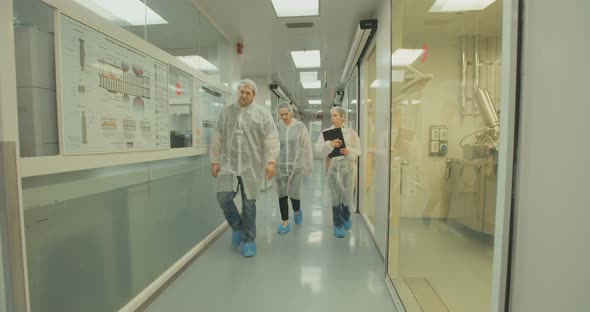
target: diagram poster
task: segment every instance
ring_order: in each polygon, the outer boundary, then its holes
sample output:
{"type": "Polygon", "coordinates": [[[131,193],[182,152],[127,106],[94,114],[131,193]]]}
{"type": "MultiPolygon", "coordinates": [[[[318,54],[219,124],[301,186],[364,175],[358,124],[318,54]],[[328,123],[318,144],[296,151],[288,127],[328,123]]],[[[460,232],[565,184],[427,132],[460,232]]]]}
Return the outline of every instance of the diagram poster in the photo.
{"type": "Polygon", "coordinates": [[[123,43],[67,16],[60,14],[59,70],[61,79],[61,129],[64,154],[75,154],[166,149],[170,147],[169,139],[168,76],[168,65],[157,60],[123,43]]]}
{"type": "Polygon", "coordinates": [[[197,114],[197,124],[195,136],[196,140],[196,146],[206,146],[211,145],[212,139],[212,135],[220,113],[222,112],[226,104],[226,96],[222,93],[202,82],[198,81],[196,85],[198,90],[198,100],[196,108],[197,114]]]}

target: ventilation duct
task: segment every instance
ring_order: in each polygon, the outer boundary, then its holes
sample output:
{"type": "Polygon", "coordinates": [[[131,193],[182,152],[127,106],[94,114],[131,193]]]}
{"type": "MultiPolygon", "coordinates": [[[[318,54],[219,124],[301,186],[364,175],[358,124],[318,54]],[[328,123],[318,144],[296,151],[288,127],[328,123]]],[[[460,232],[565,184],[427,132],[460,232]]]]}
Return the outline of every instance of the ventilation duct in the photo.
{"type": "Polygon", "coordinates": [[[290,99],[280,86],[277,84],[270,84],[270,89],[280,100],[284,102],[291,103],[291,101],[290,99]]]}
{"type": "Polygon", "coordinates": [[[345,85],[357,65],[360,58],[362,58],[368,47],[370,42],[374,35],[377,29],[378,24],[376,19],[372,19],[368,20],[361,20],[357,28],[352,44],[344,69],[340,82],[345,85]]]}

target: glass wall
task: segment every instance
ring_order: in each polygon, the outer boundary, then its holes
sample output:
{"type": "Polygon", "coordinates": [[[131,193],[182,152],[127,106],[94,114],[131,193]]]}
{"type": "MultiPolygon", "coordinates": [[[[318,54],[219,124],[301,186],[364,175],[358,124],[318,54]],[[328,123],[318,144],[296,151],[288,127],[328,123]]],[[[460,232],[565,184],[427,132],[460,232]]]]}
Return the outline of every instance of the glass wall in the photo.
{"type": "Polygon", "coordinates": [[[375,195],[376,159],[376,124],[377,120],[376,111],[376,91],[375,87],[376,79],[376,49],[373,47],[367,54],[361,67],[365,76],[362,95],[365,109],[361,112],[365,115],[366,124],[365,127],[366,131],[363,137],[364,141],[361,142],[363,145],[361,158],[365,158],[365,168],[360,172],[364,172],[363,183],[363,195],[361,199],[359,210],[373,227],[375,224],[375,195]]]}
{"type": "Polygon", "coordinates": [[[358,134],[358,89],[358,70],[355,70],[351,77],[346,90],[348,107],[348,127],[354,129],[358,134]]]}
{"type": "Polygon", "coordinates": [[[280,102],[280,98],[273,92],[270,92],[271,101],[271,105],[270,110],[272,117],[276,124],[278,124],[279,120],[277,109],[280,102]]]}
{"type": "MultiPolygon", "coordinates": [[[[56,79],[54,36],[54,15],[55,9],[39,0],[14,0],[15,47],[19,116],[19,130],[22,157],[59,155],[57,112],[56,79]]],[[[78,2],[93,12],[98,12],[111,23],[121,27],[174,56],[186,56],[191,58],[190,65],[214,80],[230,84],[230,43],[194,5],[191,0],[175,0],[172,6],[169,1],[159,0],[150,0],[147,6],[140,4],[140,10],[134,14],[115,16],[107,13],[107,9],[98,7],[96,1],[84,0],[76,0],[71,3],[78,2]]],[[[190,132],[185,134],[191,120],[186,110],[187,106],[172,104],[171,111],[171,120],[173,128],[170,135],[175,143],[174,147],[191,146],[190,132]]],[[[172,87],[172,94],[176,93],[179,84],[176,80],[172,87]]],[[[180,79],[183,75],[177,74],[171,79],[180,79]]],[[[117,3],[109,2],[112,7],[117,3]]],[[[193,88],[187,88],[185,94],[193,88]]],[[[117,10],[116,6],[109,9],[117,10]]]]}
{"type": "MultiPolygon", "coordinates": [[[[22,179],[25,232],[31,311],[118,311],[219,226],[224,219],[214,198],[215,186],[210,175],[210,161],[208,155],[198,156],[28,177],[22,179]]],[[[57,123],[54,8],[38,0],[14,0],[14,20],[19,130],[22,157],[59,155],[57,123]]],[[[196,8],[190,0],[150,1],[149,9],[140,3],[139,19],[123,20],[104,17],[174,56],[199,56],[199,70],[215,80],[229,83],[229,43],[196,8]],[[151,12],[156,13],[165,21],[153,23],[151,12]]],[[[170,135],[174,137],[172,147],[192,147],[193,112],[190,103],[194,100],[195,91],[192,78],[184,69],[169,67],[170,135]]],[[[80,52],[80,68],[93,66],[80,52]]],[[[105,1],[76,0],[71,2],[99,4],[105,1]]],[[[89,89],[77,85],[73,92],[84,93],[89,89]]],[[[219,94],[220,105],[225,104],[225,95],[219,94]]],[[[124,95],[120,105],[129,103],[124,95]]],[[[78,156],[71,163],[84,161],[78,156]]],[[[131,124],[123,123],[123,127],[133,128],[131,124]]],[[[121,77],[111,72],[113,79],[121,77]]],[[[105,12],[90,8],[92,12],[105,12]]],[[[211,107],[210,115],[217,108],[211,107]]],[[[80,39],[80,51],[84,49],[80,39]]]]}
{"type": "Polygon", "coordinates": [[[392,150],[389,253],[388,258],[388,274],[407,311],[443,311],[462,312],[489,311],[492,277],[492,262],[494,242],[496,179],[499,122],[498,117],[500,92],[502,1],[497,0],[487,7],[479,10],[455,13],[442,13],[445,7],[432,6],[432,1],[393,0],[392,54],[392,150]]]}
{"type": "Polygon", "coordinates": [[[193,116],[192,107],[193,109],[194,94],[193,77],[189,74],[173,66],[169,66],[168,91],[168,100],[170,116],[170,148],[193,147],[193,126],[192,122],[193,116]]]}
{"type": "Polygon", "coordinates": [[[215,186],[210,177],[210,161],[205,155],[190,158],[129,165],[27,178],[23,179],[23,199],[30,293],[32,311],[56,312],[71,311],[114,311],[120,309],[224,221],[222,214],[216,209],[215,186]]]}
{"type": "MultiPolygon", "coordinates": [[[[147,25],[144,39],[174,56],[187,56],[198,61],[190,63],[199,70],[215,80],[224,83],[230,84],[228,65],[231,51],[229,42],[213,25],[208,18],[197,10],[192,0],[151,0],[145,1],[149,7],[167,20],[167,24],[147,25]]],[[[127,27],[127,29],[140,36],[144,32],[144,27],[127,27]]]]}

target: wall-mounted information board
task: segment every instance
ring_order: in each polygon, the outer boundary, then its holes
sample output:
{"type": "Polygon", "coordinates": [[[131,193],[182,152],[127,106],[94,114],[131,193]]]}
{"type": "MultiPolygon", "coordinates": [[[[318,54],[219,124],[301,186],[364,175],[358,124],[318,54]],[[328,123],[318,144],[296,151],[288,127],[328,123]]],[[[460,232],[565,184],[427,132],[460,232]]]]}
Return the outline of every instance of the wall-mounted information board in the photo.
{"type": "Polygon", "coordinates": [[[61,93],[59,101],[60,111],[60,131],[63,154],[83,154],[92,153],[166,149],[170,147],[170,136],[168,94],[168,65],[153,58],[130,46],[61,13],[59,18],[58,55],[58,75],[61,93]]]}

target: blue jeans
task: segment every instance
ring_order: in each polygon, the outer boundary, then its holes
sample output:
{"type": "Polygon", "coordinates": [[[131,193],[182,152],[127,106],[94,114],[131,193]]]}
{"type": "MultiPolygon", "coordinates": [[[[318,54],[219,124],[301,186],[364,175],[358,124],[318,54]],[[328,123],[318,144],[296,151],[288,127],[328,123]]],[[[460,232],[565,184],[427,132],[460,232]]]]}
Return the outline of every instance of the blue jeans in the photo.
{"type": "Polygon", "coordinates": [[[344,221],[349,219],[351,214],[349,206],[347,206],[341,203],[340,205],[332,207],[333,213],[333,224],[334,226],[339,228],[343,226],[344,222],[344,221]]]}
{"type": "Polygon", "coordinates": [[[255,199],[247,199],[245,194],[242,180],[240,176],[238,176],[238,189],[240,190],[242,199],[242,215],[241,217],[234,202],[234,200],[238,190],[230,192],[217,192],[217,199],[229,225],[234,231],[242,231],[242,242],[247,243],[254,242],[256,235],[256,226],[255,222],[256,218],[256,210],[255,199]]]}

